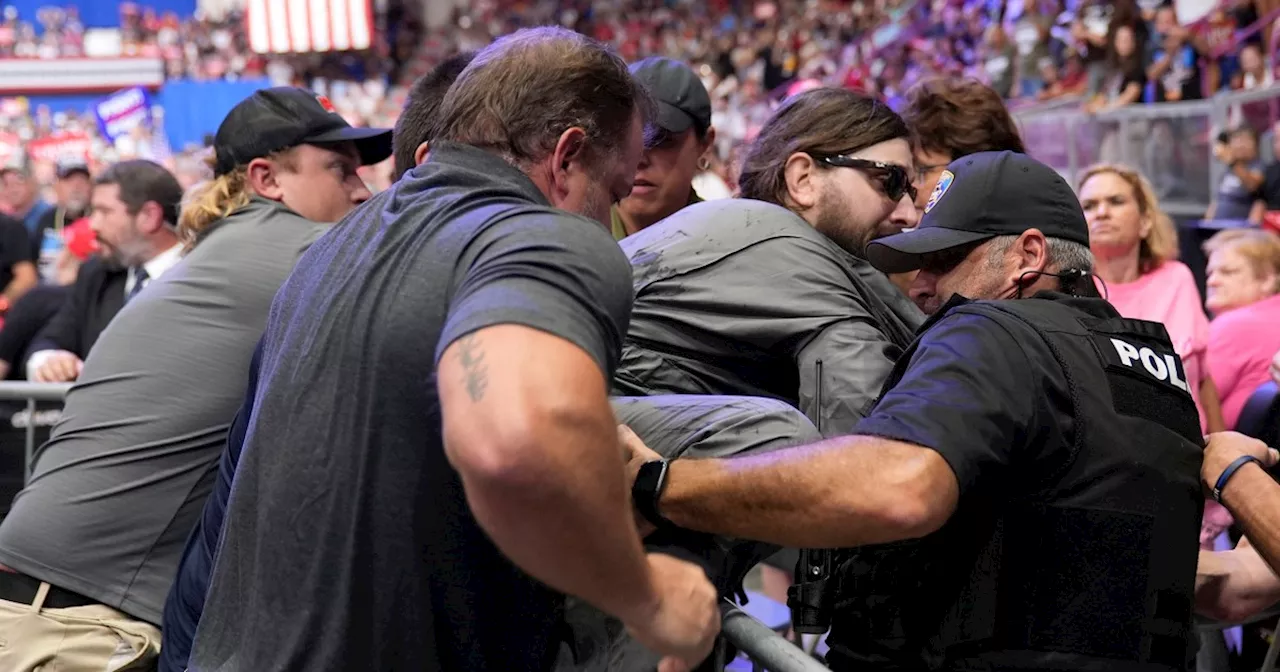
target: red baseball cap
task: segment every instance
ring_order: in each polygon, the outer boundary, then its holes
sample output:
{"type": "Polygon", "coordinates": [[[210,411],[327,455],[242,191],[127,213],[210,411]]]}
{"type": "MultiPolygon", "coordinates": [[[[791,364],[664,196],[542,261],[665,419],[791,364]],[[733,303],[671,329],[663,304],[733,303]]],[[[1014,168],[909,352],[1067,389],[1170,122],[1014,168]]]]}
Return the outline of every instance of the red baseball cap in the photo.
{"type": "Polygon", "coordinates": [[[88,217],[77,220],[63,229],[63,237],[69,251],[82,261],[87,259],[98,251],[98,247],[96,235],[90,226],[88,217]]]}

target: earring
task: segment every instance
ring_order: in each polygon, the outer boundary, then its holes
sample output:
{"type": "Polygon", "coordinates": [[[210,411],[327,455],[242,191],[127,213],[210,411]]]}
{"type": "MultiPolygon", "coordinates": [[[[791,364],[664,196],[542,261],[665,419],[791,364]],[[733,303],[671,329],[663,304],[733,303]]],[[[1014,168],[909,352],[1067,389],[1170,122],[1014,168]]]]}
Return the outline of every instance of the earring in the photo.
{"type": "Polygon", "coordinates": [[[697,168],[701,171],[705,171],[709,170],[710,166],[710,160],[705,156],[703,156],[698,159],[697,168]]]}

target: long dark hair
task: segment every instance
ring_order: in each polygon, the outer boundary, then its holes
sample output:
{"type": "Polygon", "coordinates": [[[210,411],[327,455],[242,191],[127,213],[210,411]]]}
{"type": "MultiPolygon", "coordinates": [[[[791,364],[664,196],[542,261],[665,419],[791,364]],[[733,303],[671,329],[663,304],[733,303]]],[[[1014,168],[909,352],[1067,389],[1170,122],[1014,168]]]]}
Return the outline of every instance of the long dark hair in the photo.
{"type": "Polygon", "coordinates": [[[885,141],[909,137],[909,130],[902,118],[881,101],[867,94],[843,89],[819,88],[796,95],[785,101],[764,125],[745,156],[738,180],[740,196],[786,206],[787,188],[784,172],[787,159],[797,152],[829,155],[851,153],[885,141]]]}

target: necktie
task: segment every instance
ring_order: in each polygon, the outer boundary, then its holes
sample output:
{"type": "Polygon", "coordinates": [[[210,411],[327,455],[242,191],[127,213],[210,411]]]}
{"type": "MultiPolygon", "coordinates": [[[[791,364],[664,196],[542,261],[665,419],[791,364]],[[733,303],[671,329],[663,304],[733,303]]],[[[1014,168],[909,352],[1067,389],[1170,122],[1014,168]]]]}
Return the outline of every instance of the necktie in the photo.
{"type": "Polygon", "coordinates": [[[134,299],[142,290],[149,277],[147,272],[144,267],[135,267],[134,272],[134,283],[126,297],[125,304],[134,299]]]}

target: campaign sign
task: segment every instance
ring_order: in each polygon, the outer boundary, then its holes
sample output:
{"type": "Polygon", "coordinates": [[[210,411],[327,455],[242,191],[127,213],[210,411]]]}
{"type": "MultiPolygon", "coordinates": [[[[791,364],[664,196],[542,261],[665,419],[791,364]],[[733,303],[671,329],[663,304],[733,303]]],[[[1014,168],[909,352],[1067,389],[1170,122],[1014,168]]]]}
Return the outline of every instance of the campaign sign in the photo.
{"type": "Polygon", "coordinates": [[[78,131],[63,131],[27,142],[26,150],[27,154],[32,160],[49,162],[55,164],[62,161],[72,161],[85,162],[89,160],[93,142],[91,137],[86,133],[78,131]]]}
{"type": "Polygon", "coordinates": [[[118,92],[96,104],[93,111],[103,136],[113,143],[120,137],[128,134],[139,125],[151,125],[151,104],[147,91],[140,87],[132,87],[118,92]]]}

